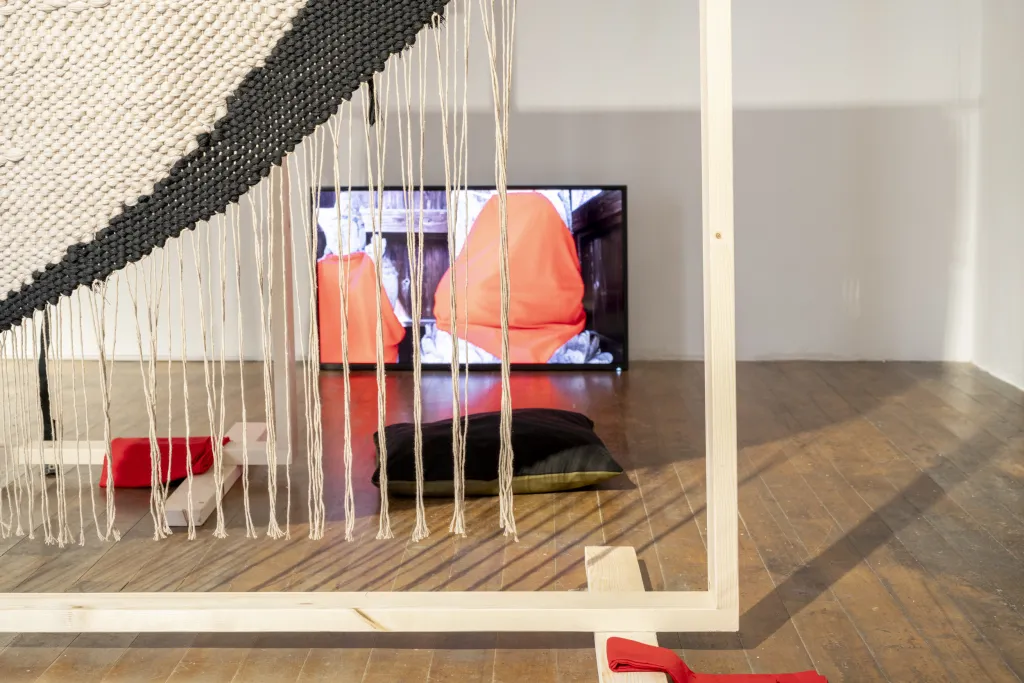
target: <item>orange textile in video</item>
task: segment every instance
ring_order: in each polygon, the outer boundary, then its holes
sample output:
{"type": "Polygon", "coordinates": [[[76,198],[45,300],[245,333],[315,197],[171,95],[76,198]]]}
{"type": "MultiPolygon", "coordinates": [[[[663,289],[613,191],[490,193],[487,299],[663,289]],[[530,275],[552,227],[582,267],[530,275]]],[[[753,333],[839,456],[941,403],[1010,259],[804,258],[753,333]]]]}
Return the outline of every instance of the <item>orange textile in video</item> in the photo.
{"type": "MultiPolygon", "coordinates": [[[[345,269],[348,268],[348,338],[350,363],[376,364],[376,342],[377,305],[376,300],[377,277],[375,265],[367,253],[357,252],[341,258],[333,255],[325,258],[318,263],[318,300],[322,363],[339,364],[343,363],[341,313],[339,283],[345,269]]],[[[380,289],[382,311],[384,358],[385,363],[398,362],[398,347],[407,332],[396,316],[386,293],[380,289]]]]}
{"type": "MultiPolygon", "coordinates": [[[[584,287],[574,241],[562,218],[548,199],[539,193],[509,193],[508,198],[508,236],[510,287],[509,327],[510,331],[510,362],[546,364],[557,350],[585,328],[586,317],[582,303],[584,287]]],[[[499,198],[496,194],[487,203],[475,222],[455,263],[458,323],[453,331],[450,303],[451,270],[444,275],[436,290],[434,311],[439,329],[466,339],[494,356],[501,357],[500,230],[499,198]],[[470,286],[466,300],[466,277],[470,286]],[[468,311],[469,329],[465,329],[468,311]]]]}

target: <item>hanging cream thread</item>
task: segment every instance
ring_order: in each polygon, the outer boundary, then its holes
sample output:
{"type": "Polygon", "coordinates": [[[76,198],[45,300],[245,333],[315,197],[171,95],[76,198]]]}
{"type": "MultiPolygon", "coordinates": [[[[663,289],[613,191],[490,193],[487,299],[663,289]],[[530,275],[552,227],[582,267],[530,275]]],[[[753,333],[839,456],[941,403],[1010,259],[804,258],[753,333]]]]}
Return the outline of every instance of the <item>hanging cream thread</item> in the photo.
{"type": "Polygon", "coordinates": [[[373,169],[373,157],[370,150],[370,130],[368,106],[372,106],[375,111],[380,111],[377,101],[377,87],[365,89],[363,98],[364,120],[365,127],[371,203],[372,243],[376,281],[375,293],[377,310],[376,331],[376,358],[378,437],[378,455],[380,496],[381,506],[377,539],[384,540],[394,538],[390,520],[387,467],[386,416],[387,394],[385,364],[383,348],[382,302],[381,297],[383,256],[381,241],[380,224],[382,217],[383,193],[383,174],[386,156],[386,147],[382,142],[386,137],[390,83],[388,79],[388,95],[385,102],[383,122],[376,125],[376,155],[378,178],[376,184],[373,169]],[[367,102],[373,98],[372,105],[367,102]]]}
{"type": "MultiPolygon", "coordinates": [[[[247,538],[256,538],[257,536],[251,510],[250,491],[250,472],[248,434],[248,417],[246,396],[244,338],[241,262],[241,204],[235,206],[234,219],[231,224],[236,290],[236,303],[239,379],[239,388],[241,399],[241,439],[243,504],[247,538]]],[[[249,208],[253,209],[252,198],[249,194],[249,208]]],[[[254,214],[251,220],[256,220],[254,214]]]]}
{"type": "MultiPolygon", "coordinates": [[[[185,436],[186,496],[186,507],[187,536],[188,540],[195,540],[197,536],[194,509],[193,489],[194,483],[194,474],[192,464],[191,435],[191,428],[188,375],[186,310],[184,292],[184,285],[185,259],[184,252],[185,244],[183,239],[177,241],[179,296],[180,347],[182,371],[182,389],[185,436]]],[[[190,243],[193,249],[197,249],[194,238],[190,243]]]]}

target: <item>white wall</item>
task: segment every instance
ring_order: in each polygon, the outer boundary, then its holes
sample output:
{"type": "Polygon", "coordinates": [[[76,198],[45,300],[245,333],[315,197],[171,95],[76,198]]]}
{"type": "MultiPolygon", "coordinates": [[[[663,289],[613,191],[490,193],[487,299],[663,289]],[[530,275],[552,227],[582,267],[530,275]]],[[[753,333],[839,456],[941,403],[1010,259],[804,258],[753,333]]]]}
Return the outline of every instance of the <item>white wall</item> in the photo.
{"type": "MultiPolygon", "coordinates": [[[[736,182],[738,351],[742,358],[807,358],[970,359],[974,297],[974,233],[981,0],[735,0],[736,182]]],[[[633,358],[690,358],[702,356],[699,95],[697,0],[561,0],[519,4],[510,170],[511,183],[629,184],[630,347],[633,358]]],[[[489,76],[480,60],[486,47],[475,34],[470,96],[472,134],[471,183],[493,183],[489,76]]],[[[432,145],[427,158],[427,182],[444,181],[435,93],[428,89],[432,145]]],[[[187,317],[188,355],[202,354],[195,319],[187,317]]],[[[357,133],[355,183],[365,183],[365,150],[357,133]]],[[[391,146],[388,182],[398,182],[397,147],[391,146]]],[[[260,353],[252,331],[242,334],[247,355],[260,353]]],[[[296,212],[307,207],[304,187],[295,183],[296,212]]],[[[118,355],[133,354],[133,339],[121,338],[118,355]]],[[[227,353],[237,346],[237,332],[228,332],[227,353]]],[[[433,70],[433,38],[428,38],[428,67],[433,70]]],[[[190,316],[196,309],[194,291],[186,301],[190,316]]]]}
{"type": "Polygon", "coordinates": [[[1024,4],[1017,0],[984,0],[984,51],[980,127],[981,147],[979,189],[977,309],[974,344],[976,364],[998,377],[1024,389],[1024,68],[1024,4]]]}
{"type": "MultiPolygon", "coordinates": [[[[976,0],[734,0],[738,352],[741,358],[800,358],[969,359],[971,342],[973,201],[980,24],[976,0]]],[[[701,296],[698,2],[664,0],[624,3],[613,0],[561,0],[550,3],[521,3],[511,173],[514,182],[627,182],[630,186],[631,351],[635,358],[699,357],[702,353],[701,296]]]]}

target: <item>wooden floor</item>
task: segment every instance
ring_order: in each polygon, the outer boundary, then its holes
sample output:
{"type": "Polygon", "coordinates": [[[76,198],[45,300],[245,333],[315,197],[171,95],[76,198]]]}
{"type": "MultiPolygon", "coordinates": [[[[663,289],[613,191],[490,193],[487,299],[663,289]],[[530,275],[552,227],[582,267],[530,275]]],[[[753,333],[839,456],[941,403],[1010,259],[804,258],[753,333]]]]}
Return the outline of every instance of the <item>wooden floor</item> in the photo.
{"type": "MultiPolygon", "coordinates": [[[[678,650],[695,670],[711,672],[776,672],[816,668],[834,682],[1000,681],[1024,680],[1024,394],[966,365],[775,363],[739,366],[741,632],[722,635],[661,634],[661,643],[678,650]]],[[[413,510],[406,500],[392,503],[399,540],[376,543],[376,490],[367,482],[373,466],[370,438],[376,427],[375,379],[367,375],[352,379],[358,540],[343,542],[342,385],[340,376],[322,376],[329,534],[323,543],[305,539],[305,475],[300,465],[293,471],[292,540],[246,539],[239,485],[223,506],[230,538],[218,542],[206,528],[190,543],[183,533],[154,544],[146,492],[123,492],[117,497],[120,543],[97,543],[85,496],[87,546],[61,550],[25,538],[0,541],[0,591],[432,590],[578,590],[584,588],[583,547],[598,544],[635,546],[651,590],[703,589],[706,580],[702,370],[699,364],[637,364],[628,374],[519,374],[514,385],[515,405],[562,407],[588,413],[629,473],[598,490],[517,498],[520,543],[510,543],[499,534],[494,500],[471,501],[469,538],[455,539],[446,534],[451,506],[435,501],[427,510],[433,535],[418,546],[408,542],[413,510]]],[[[0,635],[0,681],[243,682],[415,683],[419,681],[564,683],[597,680],[591,636],[468,635],[412,636],[178,635],[0,635]]],[[[147,417],[128,364],[118,370],[114,420],[117,434],[146,435],[147,417]]],[[[449,378],[442,374],[425,378],[425,419],[451,416],[449,378]]],[[[389,375],[389,421],[407,420],[411,412],[411,379],[389,375]]],[[[481,373],[470,381],[473,410],[494,409],[500,397],[497,379],[481,373]]],[[[200,366],[190,367],[193,433],[208,425],[200,366]]],[[[246,367],[248,417],[259,420],[262,410],[259,366],[246,367]]],[[[268,521],[265,476],[252,485],[253,514],[262,531],[268,521]]],[[[240,417],[239,393],[229,391],[228,421],[240,417]]],[[[69,482],[69,509],[77,531],[78,495],[69,482]]],[[[176,430],[185,415],[174,405],[176,430]]]]}

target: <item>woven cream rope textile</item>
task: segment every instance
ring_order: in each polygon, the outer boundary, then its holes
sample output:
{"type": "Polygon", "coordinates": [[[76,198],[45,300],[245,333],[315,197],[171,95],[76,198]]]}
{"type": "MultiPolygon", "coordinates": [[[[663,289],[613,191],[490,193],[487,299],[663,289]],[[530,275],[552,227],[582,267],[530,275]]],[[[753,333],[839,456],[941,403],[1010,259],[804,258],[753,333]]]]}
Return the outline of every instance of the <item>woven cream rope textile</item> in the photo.
{"type": "MultiPolygon", "coordinates": [[[[212,528],[217,538],[229,535],[224,499],[232,466],[241,468],[245,535],[287,538],[292,532],[292,457],[308,469],[306,484],[309,538],[323,539],[326,522],[315,281],[316,220],[292,218],[288,197],[310,192],[346,167],[351,188],[353,148],[365,143],[370,188],[378,214],[389,165],[399,164],[406,198],[425,186],[427,98],[443,112],[441,127],[446,188],[453,197],[469,188],[467,105],[471,22],[479,20],[486,42],[476,53],[490,72],[495,114],[495,179],[504,212],[515,0],[0,0],[0,390],[8,398],[0,408],[0,537],[27,535],[58,546],[119,538],[114,487],[97,488],[98,466],[109,466],[115,404],[126,383],[139,382],[144,426],[152,469],[150,511],[158,541],[184,525],[191,540],[197,531],[191,445],[186,452],[186,523],[174,524],[170,486],[160,480],[158,439],[209,434],[214,442],[212,528]],[[303,328],[302,393],[276,397],[277,330],[297,312],[311,324],[303,328]],[[253,520],[250,408],[264,406],[267,519],[253,520]],[[241,388],[258,400],[243,401],[238,455],[226,457],[229,355],[241,388]],[[243,330],[255,330],[264,374],[246,376],[243,330]],[[278,417],[305,416],[304,438],[295,441],[278,432],[278,417]],[[283,284],[310,295],[305,299],[274,304],[283,284]],[[436,63],[439,88],[433,93],[424,81],[436,63]],[[282,166],[288,171],[273,192],[268,177],[282,166]],[[295,242],[272,226],[295,226],[295,242]],[[206,387],[188,386],[198,367],[206,387]],[[197,304],[186,304],[185,287],[193,287],[197,304]],[[388,153],[388,138],[398,134],[399,148],[388,153]]],[[[501,529],[514,537],[508,351],[502,366],[501,529]]],[[[408,255],[417,302],[423,287],[423,207],[408,206],[408,255]]],[[[345,438],[345,538],[353,539],[352,452],[345,438]]],[[[428,537],[418,446],[415,542],[428,537]]],[[[463,486],[457,480],[452,533],[465,534],[463,486]]],[[[389,400],[383,363],[378,363],[378,409],[381,429],[389,400]]],[[[381,494],[380,538],[391,537],[385,471],[381,494]]],[[[344,420],[350,431],[349,376],[346,339],[344,420]]],[[[459,365],[452,370],[453,408],[461,410],[459,365]]],[[[459,438],[451,454],[461,478],[466,455],[459,438]]],[[[419,426],[422,408],[418,368],[412,405],[419,426]]],[[[502,220],[502,273],[507,273],[507,221],[502,220]]],[[[378,283],[381,277],[379,244],[374,242],[378,283]]],[[[347,291],[341,292],[343,318],[347,318],[347,291]]],[[[447,232],[454,239],[457,209],[447,232]]],[[[501,320],[507,337],[507,300],[501,320]]],[[[387,470],[382,438],[381,468],[387,470]]]]}
{"type": "Polygon", "coordinates": [[[388,57],[405,49],[445,6],[445,0],[78,0],[0,0],[0,213],[4,220],[0,243],[0,332],[83,284],[88,286],[146,255],[172,237],[225,210],[261,178],[375,72],[381,71],[388,57]],[[55,214],[47,210],[54,196],[67,200],[55,214]]]}

